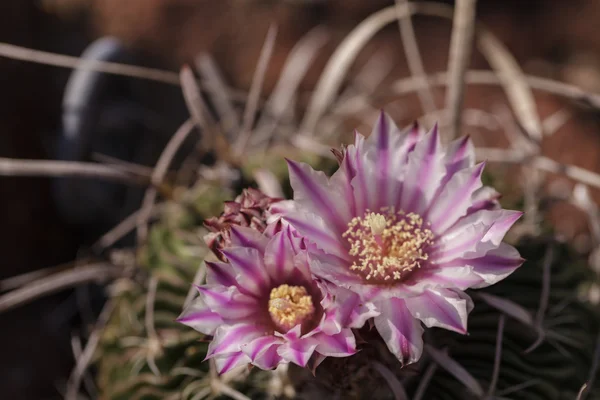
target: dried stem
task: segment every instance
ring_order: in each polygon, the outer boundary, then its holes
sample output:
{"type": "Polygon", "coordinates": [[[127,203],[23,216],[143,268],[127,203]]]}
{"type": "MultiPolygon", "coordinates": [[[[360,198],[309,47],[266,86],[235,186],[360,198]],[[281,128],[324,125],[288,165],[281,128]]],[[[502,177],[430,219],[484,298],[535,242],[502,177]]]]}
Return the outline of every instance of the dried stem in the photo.
{"type": "Polygon", "coordinates": [[[428,367],[423,375],[419,381],[419,384],[415,392],[414,396],[412,400],[422,400],[428,385],[436,371],[438,366],[434,363],[431,363],[428,367]]]}
{"type": "Polygon", "coordinates": [[[425,81],[425,86],[417,91],[418,96],[424,113],[431,113],[437,110],[431,89],[426,79],[426,74],[416,37],[410,14],[406,9],[409,2],[408,0],[396,0],[398,11],[398,21],[403,45],[407,61],[411,74],[415,79],[419,79],[425,81]]]}
{"type": "Polygon", "coordinates": [[[134,174],[117,168],[118,167],[93,163],[66,161],[15,159],[0,157],[0,176],[19,176],[42,177],[69,177],[94,178],[115,181],[120,183],[140,185],[147,185],[151,182],[146,176],[134,174]]]}
{"type": "Polygon", "coordinates": [[[456,3],[450,47],[450,53],[448,71],[449,69],[449,81],[448,90],[446,96],[446,107],[451,110],[450,131],[450,137],[455,138],[460,135],[461,121],[461,113],[463,106],[465,83],[465,76],[471,56],[475,29],[475,18],[476,0],[457,0],[456,3]]]}
{"type": "Polygon", "coordinates": [[[0,313],[28,303],[38,298],[86,283],[95,282],[101,283],[113,279],[124,276],[126,272],[122,268],[112,265],[103,263],[92,264],[61,272],[35,280],[23,287],[19,288],[0,296],[0,313]]]}
{"type": "Polygon", "coordinates": [[[491,399],[493,396],[496,389],[500,371],[501,360],[502,354],[502,346],[504,330],[505,320],[505,316],[501,315],[499,319],[498,326],[496,344],[494,363],[491,381],[490,384],[487,395],[487,398],[491,399]]]}
{"type": "Polygon", "coordinates": [[[277,26],[271,25],[268,31],[258,61],[254,74],[246,106],[243,117],[241,131],[233,149],[234,158],[237,159],[242,156],[251,134],[261,94],[264,81],[271,57],[274,49],[275,41],[277,34],[277,26]]]}
{"type": "Polygon", "coordinates": [[[60,67],[88,70],[155,81],[161,82],[174,85],[179,85],[179,81],[178,74],[174,72],[137,66],[102,61],[90,60],[84,60],[78,57],[64,55],[31,49],[5,43],[0,43],[0,56],[13,59],[60,67]]]}
{"type": "Polygon", "coordinates": [[[71,373],[67,387],[67,391],[65,396],[65,400],[77,400],[83,376],[92,360],[92,359],[100,340],[102,332],[108,322],[111,315],[115,308],[115,303],[109,300],[105,305],[100,315],[81,355],[77,360],[76,366],[71,373]]]}
{"type": "MultiPolygon", "coordinates": [[[[191,118],[185,121],[170,140],[158,160],[152,174],[152,183],[158,186],[161,184],[170,165],[177,152],[189,135],[194,129],[194,122],[191,118]]],[[[150,187],[146,191],[137,220],[137,238],[139,243],[144,242],[147,236],[148,226],[148,221],[151,215],[155,200],[158,194],[156,188],[150,187]]]]}
{"type": "MultiPolygon", "coordinates": [[[[600,109],[600,94],[590,93],[576,86],[561,82],[541,77],[526,75],[525,77],[528,84],[531,88],[580,101],[587,103],[591,106],[600,109]]],[[[502,81],[494,71],[488,70],[468,70],[465,76],[465,83],[473,85],[502,85],[502,81]]],[[[424,81],[411,77],[398,80],[392,85],[392,91],[396,94],[404,94],[417,90],[425,85],[424,81]]],[[[448,84],[449,72],[442,72],[426,76],[430,85],[439,86],[443,86],[448,84]]]]}

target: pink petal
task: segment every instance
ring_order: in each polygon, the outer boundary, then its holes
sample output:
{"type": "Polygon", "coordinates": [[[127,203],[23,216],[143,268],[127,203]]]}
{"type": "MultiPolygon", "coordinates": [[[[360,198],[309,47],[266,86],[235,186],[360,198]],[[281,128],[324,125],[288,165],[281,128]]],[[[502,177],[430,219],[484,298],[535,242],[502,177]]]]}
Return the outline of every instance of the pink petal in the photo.
{"type": "Polygon", "coordinates": [[[472,204],[472,197],[475,191],[482,187],[481,176],[484,166],[484,162],[474,167],[462,169],[453,175],[437,198],[434,201],[428,213],[428,218],[431,223],[431,229],[437,233],[443,232],[449,227],[453,225],[457,220],[465,215],[468,209],[472,204]]]}
{"type": "Polygon", "coordinates": [[[210,358],[217,355],[225,355],[227,354],[241,352],[241,345],[248,343],[257,338],[265,335],[264,330],[252,324],[242,324],[230,325],[221,325],[215,332],[213,340],[209,345],[206,358],[210,358]]]}
{"type": "Polygon", "coordinates": [[[422,140],[418,142],[413,152],[409,155],[402,192],[396,208],[401,209],[407,212],[414,212],[422,215],[429,206],[445,174],[445,167],[443,161],[443,153],[440,149],[440,143],[437,125],[422,140]]]}
{"type": "Polygon", "coordinates": [[[265,247],[268,241],[268,237],[267,237],[256,230],[251,228],[233,225],[231,228],[231,233],[230,235],[232,246],[236,246],[253,248],[261,252],[264,252],[265,247]]]}
{"type": "Polygon", "coordinates": [[[471,207],[467,211],[467,215],[474,213],[480,210],[491,210],[499,207],[498,199],[500,198],[500,194],[494,189],[488,186],[484,186],[479,189],[473,194],[472,199],[472,203],[471,207]]]}
{"type": "Polygon", "coordinates": [[[223,319],[233,319],[233,320],[250,317],[260,311],[256,299],[243,294],[238,291],[236,287],[229,287],[215,286],[213,287],[203,286],[198,288],[202,299],[209,308],[220,315],[223,319]]]}
{"type": "Polygon", "coordinates": [[[520,256],[517,250],[513,247],[505,243],[501,243],[498,247],[490,250],[484,255],[480,257],[467,259],[456,259],[447,264],[450,268],[456,265],[466,265],[472,268],[474,274],[480,277],[482,282],[472,285],[473,288],[480,288],[492,285],[504,279],[514,272],[525,261],[520,256]]]}
{"type": "Polygon", "coordinates": [[[278,353],[284,361],[292,362],[302,367],[305,367],[317,346],[317,342],[308,338],[306,339],[300,339],[288,342],[282,345],[278,348],[278,353]]]}
{"type": "MultiPolygon", "coordinates": [[[[264,273],[268,274],[274,281],[280,281],[295,271],[296,256],[302,249],[302,240],[294,236],[289,228],[285,228],[280,232],[275,234],[266,247],[264,257],[265,265],[265,269],[264,273]]],[[[306,271],[297,271],[303,273],[306,271]]]]}
{"type": "Polygon", "coordinates": [[[226,355],[220,356],[214,358],[217,372],[221,374],[225,373],[239,366],[247,364],[251,361],[249,359],[244,353],[239,352],[226,355]]]}
{"type": "Polygon", "coordinates": [[[320,216],[310,213],[291,213],[284,218],[308,241],[316,245],[321,250],[325,252],[339,257],[343,259],[348,257],[348,253],[337,234],[330,228],[320,216]]]}
{"type": "Polygon", "coordinates": [[[237,247],[231,247],[222,250],[223,254],[227,257],[234,271],[237,273],[236,278],[240,290],[256,296],[261,296],[267,290],[270,283],[270,279],[265,269],[262,254],[257,250],[253,248],[237,247]]]}
{"type": "Polygon", "coordinates": [[[474,272],[474,268],[466,262],[455,263],[453,260],[450,267],[448,264],[423,269],[415,272],[413,279],[421,284],[425,288],[451,288],[461,290],[465,290],[472,287],[476,287],[483,282],[483,278],[474,272]]]}
{"type": "Polygon", "coordinates": [[[423,329],[419,321],[414,318],[409,311],[404,300],[395,298],[376,304],[382,314],[374,318],[374,324],[382,338],[386,343],[388,348],[398,359],[403,366],[415,362],[420,358],[423,348],[423,342],[422,337],[423,329]]]}
{"type": "Polygon", "coordinates": [[[323,172],[314,170],[305,163],[299,163],[292,161],[288,161],[289,176],[291,185],[294,191],[294,200],[307,211],[317,213],[334,228],[339,230],[344,231],[350,218],[350,212],[347,204],[343,202],[337,202],[335,194],[338,188],[332,187],[327,177],[323,172]]]}
{"type": "Polygon", "coordinates": [[[354,213],[351,215],[362,215],[369,206],[369,191],[367,181],[367,177],[365,173],[365,161],[363,157],[364,151],[363,149],[365,141],[364,137],[355,130],[355,145],[347,146],[346,155],[341,167],[346,173],[351,184],[354,195],[354,213]]]}
{"type": "Polygon", "coordinates": [[[446,176],[445,181],[449,180],[455,173],[462,169],[472,167],[475,162],[475,153],[473,143],[469,136],[464,136],[452,142],[447,147],[445,160],[446,170],[446,176]]]}
{"type": "Polygon", "coordinates": [[[281,361],[281,357],[278,355],[277,350],[278,346],[282,343],[282,339],[270,336],[259,337],[248,343],[241,346],[243,352],[249,357],[253,364],[262,369],[274,369],[281,361]]]}
{"type": "Polygon", "coordinates": [[[332,335],[321,333],[314,336],[312,338],[317,344],[315,351],[325,356],[338,357],[345,357],[356,353],[356,344],[354,335],[350,329],[345,329],[338,334],[332,335]]]}
{"type": "Polygon", "coordinates": [[[322,303],[325,308],[329,308],[332,310],[327,313],[323,326],[323,331],[330,334],[340,332],[342,327],[361,329],[367,320],[381,314],[372,303],[364,301],[355,293],[349,290],[339,287],[335,287],[328,290],[333,292],[335,296],[334,304],[330,305],[322,303]]]}
{"type": "Polygon", "coordinates": [[[473,304],[470,298],[463,293],[460,295],[451,290],[445,289],[439,289],[435,290],[427,290],[420,296],[406,299],[406,306],[414,317],[420,320],[428,327],[439,327],[465,334],[467,331],[467,321],[468,313],[473,309],[473,304]]]}
{"type": "Polygon", "coordinates": [[[223,324],[222,318],[216,313],[210,310],[202,300],[201,298],[196,298],[183,312],[178,318],[177,321],[186,325],[198,331],[207,335],[213,335],[216,329],[223,324]]]}
{"type": "Polygon", "coordinates": [[[205,263],[207,268],[206,277],[206,283],[209,285],[236,286],[237,282],[235,278],[235,273],[229,263],[213,262],[206,261],[205,263]]]}
{"type": "Polygon", "coordinates": [[[474,255],[486,234],[490,230],[491,226],[483,222],[477,222],[470,224],[461,224],[460,229],[453,229],[452,233],[443,235],[434,245],[430,251],[429,256],[430,263],[437,265],[441,265],[453,259],[463,257],[468,253],[473,253],[474,255]]]}

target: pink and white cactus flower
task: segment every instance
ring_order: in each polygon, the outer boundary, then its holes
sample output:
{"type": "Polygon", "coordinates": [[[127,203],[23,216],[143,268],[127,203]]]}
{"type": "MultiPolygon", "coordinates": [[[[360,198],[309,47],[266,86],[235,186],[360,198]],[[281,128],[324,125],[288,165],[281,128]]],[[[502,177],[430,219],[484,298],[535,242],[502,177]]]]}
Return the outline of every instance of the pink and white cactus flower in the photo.
{"type": "Polygon", "coordinates": [[[270,237],[248,227],[232,226],[230,234],[231,247],[220,249],[229,261],[225,263],[207,263],[207,273],[206,284],[198,287],[199,295],[180,317],[179,321],[213,338],[208,349],[207,357],[215,360],[218,372],[223,373],[239,365],[252,364],[262,369],[272,369],[280,364],[291,362],[304,367],[311,358],[316,365],[326,357],[344,357],[356,353],[355,338],[350,328],[361,327],[366,320],[377,314],[367,306],[355,307],[357,296],[350,292],[341,293],[342,297],[348,300],[345,307],[335,306],[332,297],[311,275],[304,240],[295,236],[289,226],[270,237]]]}
{"type": "Polygon", "coordinates": [[[373,318],[374,325],[392,353],[405,365],[417,361],[423,352],[422,325],[449,329],[463,334],[467,332],[467,317],[474,305],[464,290],[489,286],[505,278],[524,262],[516,249],[501,240],[523,213],[501,209],[496,200],[498,195],[492,188],[482,186],[481,176],[484,164],[475,164],[473,146],[468,136],[453,142],[445,149],[441,145],[437,127],[426,133],[414,128],[403,134],[388,116],[382,113],[368,140],[356,132],[354,144],[335,153],[341,166],[330,178],[305,164],[289,161],[290,180],[294,193],[294,201],[281,209],[285,212],[283,217],[309,244],[311,273],[328,283],[328,287],[349,290],[359,297],[356,307],[366,307],[378,315],[373,318]]]}

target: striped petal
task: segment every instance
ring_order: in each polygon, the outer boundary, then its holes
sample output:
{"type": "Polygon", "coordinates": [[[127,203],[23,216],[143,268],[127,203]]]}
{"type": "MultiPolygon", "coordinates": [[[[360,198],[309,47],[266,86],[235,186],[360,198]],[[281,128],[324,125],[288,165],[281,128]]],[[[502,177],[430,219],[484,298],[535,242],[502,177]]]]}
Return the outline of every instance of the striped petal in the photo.
{"type": "Polygon", "coordinates": [[[235,353],[222,356],[214,357],[217,373],[223,374],[237,367],[248,364],[250,361],[248,357],[244,354],[240,352],[235,353]]]}
{"type": "Polygon", "coordinates": [[[395,355],[401,363],[403,365],[414,363],[419,359],[422,353],[423,345],[422,335],[423,329],[419,321],[414,318],[408,309],[404,300],[396,298],[377,304],[381,314],[374,318],[374,323],[377,330],[386,344],[391,353],[395,355]]]}
{"type": "Polygon", "coordinates": [[[244,247],[253,248],[263,253],[265,248],[268,241],[268,237],[267,237],[256,230],[248,227],[233,225],[231,228],[231,233],[230,237],[232,246],[244,247]]]}
{"type": "Polygon", "coordinates": [[[214,262],[210,262],[205,262],[207,268],[206,271],[206,281],[208,285],[235,286],[238,284],[235,278],[236,275],[230,264],[226,263],[214,262]]]}
{"type": "Polygon", "coordinates": [[[472,284],[471,287],[476,288],[486,287],[494,284],[504,279],[514,272],[519,267],[523,264],[524,260],[515,248],[505,243],[501,243],[498,247],[490,250],[484,255],[480,257],[468,259],[464,258],[460,258],[453,260],[445,265],[443,269],[450,269],[455,266],[464,265],[472,269],[473,273],[481,278],[481,282],[472,284]]]}
{"type": "Polygon", "coordinates": [[[241,290],[256,296],[260,296],[266,290],[270,283],[270,279],[265,269],[263,257],[259,251],[254,248],[240,247],[232,247],[222,250],[223,254],[228,258],[233,270],[237,273],[236,278],[238,284],[241,290]]]}
{"type": "Polygon", "coordinates": [[[465,294],[446,289],[439,289],[435,290],[428,290],[419,296],[406,299],[406,305],[412,315],[423,322],[428,327],[438,327],[454,331],[459,333],[466,334],[467,330],[467,317],[473,306],[472,300],[465,294]]]}
{"type": "Polygon", "coordinates": [[[320,355],[335,357],[345,357],[356,353],[356,344],[354,335],[350,329],[345,329],[341,332],[334,335],[329,335],[322,333],[313,336],[312,339],[317,343],[316,350],[320,355]]]}
{"type": "Polygon", "coordinates": [[[250,359],[252,363],[262,369],[270,369],[275,368],[281,359],[277,352],[278,346],[283,343],[282,339],[270,335],[268,336],[259,337],[248,343],[242,344],[242,350],[250,359]]]}
{"type": "Polygon", "coordinates": [[[259,309],[255,298],[240,293],[238,289],[234,287],[219,287],[221,286],[209,287],[199,287],[200,294],[202,299],[209,308],[220,315],[224,319],[240,319],[247,318],[255,314],[259,309]]]}
{"type": "Polygon", "coordinates": [[[414,212],[422,215],[424,211],[428,208],[439,186],[442,179],[445,175],[445,167],[443,161],[443,153],[440,149],[440,142],[437,125],[422,140],[418,142],[414,150],[409,156],[402,193],[396,208],[401,209],[407,212],[414,212]]]}
{"type": "Polygon", "coordinates": [[[306,339],[300,339],[287,342],[278,348],[278,352],[279,356],[286,361],[294,363],[304,368],[317,347],[317,342],[309,338],[306,339]]]}
{"type": "Polygon", "coordinates": [[[346,249],[336,233],[332,230],[320,216],[310,213],[290,213],[283,218],[308,241],[314,244],[321,250],[327,253],[343,258],[347,258],[348,254],[346,249]]]}
{"type": "Polygon", "coordinates": [[[218,327],[223,324],[223,321],[219,314],[212,311],[206,305],[201,298],[196,298],[182,313],[178,318],[177,321],[207,335],[213,335],[218,327]]]}
{"type": "Polygon", "coordinates": [[[463,169],[453,175],[439,195],[433,203],[428,213],[428,218],[431,224],[431,229],[435,232],[441,233],[454,224],[460,218],[464,216],[471,205],[474,192],[482,187],[481,176],[485,164],[481,163],[476,166],[463,169]]]}
{"type": "Polygon", "coordinates": [[[345,230],[347,222],[350,220],[350,212],[348,206],[343,202],[336,202],[334,194],[338,188],[332,187],[326,175],[322,172],[313,170],[309,165],[292,161],[288,161],[288,166],[291,185],[294,191],[294,200],[309,212],[318,213],[329,224],[333,227],[339,230],[345,230]]]}
{"type": "Polygon", "coordinates": [[[257,338],[264,336],[264,331],[254,325],[246,324],[238,324],[234,325],[224,325],[216,329],[213,340],[209,345],[206,358],[206,359],[214,357],[216,355],[224,355],[241,352],[241,346],[246,343],[248,343],[257,338]]]}

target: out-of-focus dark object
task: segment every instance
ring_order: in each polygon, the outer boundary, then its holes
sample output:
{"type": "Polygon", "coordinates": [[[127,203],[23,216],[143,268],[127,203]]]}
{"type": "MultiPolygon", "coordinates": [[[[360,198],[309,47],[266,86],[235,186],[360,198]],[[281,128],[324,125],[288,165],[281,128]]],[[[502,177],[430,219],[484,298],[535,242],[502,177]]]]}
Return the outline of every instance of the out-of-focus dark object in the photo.
{"type": "MultiPolygon", "coordinates": [[[[61,134],[57,142],[55,158],[68,161],[117,160],[152,167],[171,136],[186,117],[186,108],[179,88],[156,83],[115,76],[84,69],[74,70],[66,87],[63,102],[61,134]]],[[[54,183],[53,192],[59,212],[64,219],[77,228],[86,240],[93,240],[139,208],[144,188],[91,179],[59,178],[54,183]]],[[[82,55],[83,60],[106,61],[124,63],[142,63],[144,57],[129,50],[116,38],[104,37],[92,43],[82,55]]]]}

